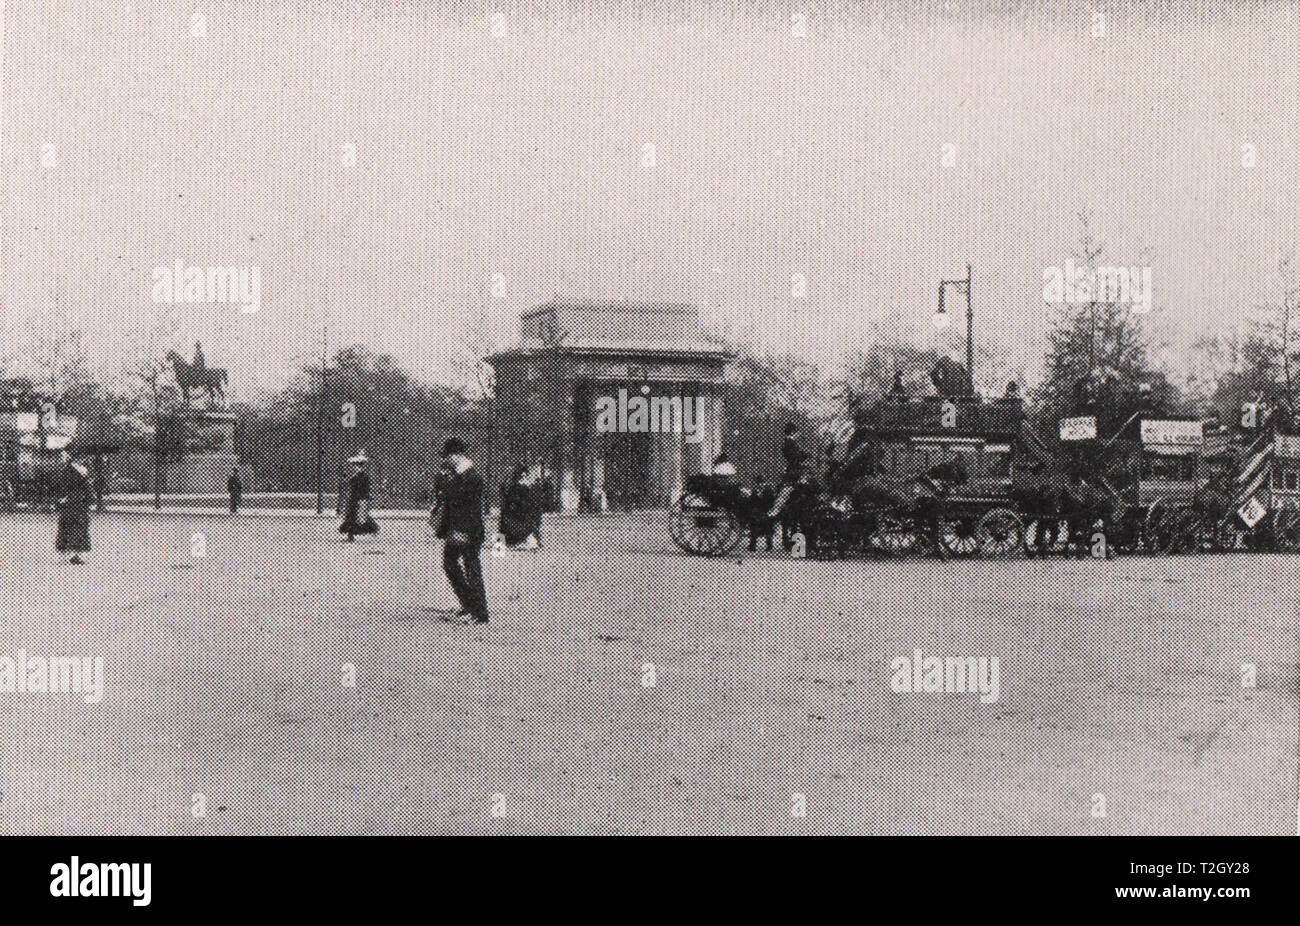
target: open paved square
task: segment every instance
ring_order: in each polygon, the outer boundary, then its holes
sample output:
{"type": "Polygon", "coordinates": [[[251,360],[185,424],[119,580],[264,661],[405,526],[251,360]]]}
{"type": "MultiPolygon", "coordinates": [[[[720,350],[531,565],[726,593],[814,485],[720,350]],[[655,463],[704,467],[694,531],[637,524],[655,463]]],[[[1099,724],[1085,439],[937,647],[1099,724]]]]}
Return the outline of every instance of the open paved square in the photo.
{"type": "Polygon", "coordinates": [[[94,550],[83,568],[57,564],[51,514],[1,517],[0,654],[103,656],[107,696],[95,706],[75,695],[28,692],[0,694],[0,828],[9,833],[285,834],[488,833],[795,833],[1294,834],[1297,810],[1297,627],[1300,557],[1239,555],[1103,561],[794,561],[781,554],[713,560],[686,557],[670,546],[662,513],[548,520],[544,550],[482,556],[494,622],[479,630],[444,622],[454,604],[427,521],[383,520],[380,535],[345,545],[328,519],[101,514],[92,523],[94,550]],[[890,661],[920,649],[926,654],[999,658],[1000,696],[892,691],[890,661]],[[1254,688],[1242,685],[1245,665],[1255,666],[1254,688]]]}

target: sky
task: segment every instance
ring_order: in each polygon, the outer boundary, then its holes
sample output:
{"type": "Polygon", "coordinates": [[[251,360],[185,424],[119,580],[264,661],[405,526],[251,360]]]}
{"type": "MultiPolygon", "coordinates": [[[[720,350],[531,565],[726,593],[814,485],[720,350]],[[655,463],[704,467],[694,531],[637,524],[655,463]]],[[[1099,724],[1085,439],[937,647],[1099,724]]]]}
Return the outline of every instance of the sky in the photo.
{"type": "Polygon", "coordinates": [[[1042,299],[1043,273],[1078,252],[1081,209],[1109,264],[1151,267],[1158,359],[1177,367],[1195,337],[1224,332],[1282,293],[1281,258],[1300,263],[1300,18],[1295,4],[681,2],[197,3],[4,0],[0,149],[0,357],[21,370],[39,365],[39,342],[79,328],[93,365],[108,372],[201,340],[209,364],[228,367],[237,398],[281,384],[322,348],[358,343],[395,356],[419,377],[446,379],[459,359],[509,345],[521,311],[561,295],[696,301],[718,330],[834,368],[849,350],[891,337],[960,352],[961,321],[938,333],[931,324],[940,280],[961,277],[973,265],[977,341],[995,359],[976,375],[985,384],[1036,368],[1053,311],[1042,299]],[[262,306],[250,315],[234,304],[156,302],[154,270],[182,265],[259,268],[262,306]]]}

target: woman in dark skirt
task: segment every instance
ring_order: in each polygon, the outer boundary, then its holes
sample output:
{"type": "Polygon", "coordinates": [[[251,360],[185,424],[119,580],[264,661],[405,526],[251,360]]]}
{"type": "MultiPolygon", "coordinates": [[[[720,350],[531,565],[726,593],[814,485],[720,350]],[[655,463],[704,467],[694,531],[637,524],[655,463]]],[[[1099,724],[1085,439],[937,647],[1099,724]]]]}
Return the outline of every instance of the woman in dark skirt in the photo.
{"type": "Polygon", "coordinates": [[[344,521],[339,527],[339,532],[345,534],[347,541],[353,541],[357,534],[376,534],[380,528],[370,515],[370,503],[371,495],[370,476],[366,470],[368,459],[363,451],[348,461],[354,470],[348,481],[347,502],[344,521]]]}
{"type": "Polygon", "coordinates": [[[501,489],[502,502],[499,529],[508,545],[516,546],[530,540],[534,548],[540,547],[541,506],[536,485],[530,472],[521,465],[515,468],[510,484],[501,489]]]}
{"type": "Polygon", "coordinates": [[[90,509],[94,499],[94,493],[85,467],[69,459],[60,480],[59,497],[57,502],[58,522],[56,537],[56,549],[60,554],[71,553],[70,564],[83,564],[82,554],[91,550],[89,529],[90,509]]]}

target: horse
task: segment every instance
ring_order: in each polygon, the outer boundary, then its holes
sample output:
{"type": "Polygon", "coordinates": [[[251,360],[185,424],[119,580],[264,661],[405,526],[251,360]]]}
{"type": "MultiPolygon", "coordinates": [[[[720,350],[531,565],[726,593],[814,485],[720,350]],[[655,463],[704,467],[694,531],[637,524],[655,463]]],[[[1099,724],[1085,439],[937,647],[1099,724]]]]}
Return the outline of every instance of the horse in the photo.
{"type": "Polygon", "coordinates": [[[1033,528],[1026,542],[1026,555],[1045,557],[1059,546],[1062,556],[1085,556],[1091,549],[1098,529],[1107,540],[1107,552],[1111,549],[1110,537],[1115,518],[1116,506],[1113,498],[1085,482],[1039,471],[1026,484],[1013,489],[1011,498],[1033,528]]]}
{"type": "Polygon", "coordinates": [[[185,404],[189,406],[191,390],[201,389],[207,391],[209,402],[214,405],[219,397],[224,401],[228,374],[226,370],[206,367],[188,363],[174,351],[170,351],[166,358],[172,363],[177,383],[182,392],[185,404]]]}

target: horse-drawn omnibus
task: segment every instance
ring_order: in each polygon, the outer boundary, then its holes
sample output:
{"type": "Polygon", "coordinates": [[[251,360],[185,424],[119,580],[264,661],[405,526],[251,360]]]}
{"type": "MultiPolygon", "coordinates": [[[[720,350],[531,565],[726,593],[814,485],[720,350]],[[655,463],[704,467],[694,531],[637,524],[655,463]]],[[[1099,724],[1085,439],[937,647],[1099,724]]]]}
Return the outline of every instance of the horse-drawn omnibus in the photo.
{"type": "Polygon", "coordinates": [[[870,497],[914,498],[922,507],[903,518],[885,511],[865,523],[870,532],[860,539],[873,548],[888,553],[908,553],[923,545],[925,533],[942,555],[953,557],[1016,555],[1022,550],[1024,526],[1012,503],[1013,467],[1025,453],[1023,404],[1013,387],[1003,399],[987,400],[974,396],[909,398],[897,388],[886,397],[856,412],[851,433],[842,433],[831,461],[835,469],[829,482],[831,508],[849,514],[860,508],[877,506],[870,497]]]}
{"type": "MultiPolygon", "coordinates": [[[[809,556],[844,556],[863,553],[897,555],[928,550],[946,557],[1018,555],[1022,548],[1024,527],[1011,498],[1013,462],[1023,453],[1024,405],[1013,386],[1003,399],[986,400],[974,395],[910,398],[897,383],[893,392],[876,402],[861,407],[834,434],[823,476],[802,478],[779,515],[804,535],[804,546],[809,556]]],[[[751,519],[761,516],[748,492],[736,484],[704,475],[693,477],[669,517],[669,533],[680,548],[701,555],[724,555],[737,547],[751,519]]]]}
{"type": "Polygon", "coordinates": [[[1294,434],[1294,419],[1279,408],[1264,409],[1257,403],[1243,408],[1243,419],[1249,413],[1252,425],[1239,442],[1233,485],[1234,494],[1230,524],[1239,537],[1235,546],[1256,550],[1276,550],[1284,552],[1300,552],[1300,435],[1294,434]]]}
{"type": "Polygon", "coordinates": [[[1117,548],[1162,553],[1190,552],[1231,547],[1234,543],[1230,520],[1231,478],[1236,468],[1231,436],[1219,428],[1207,433],[1206,422],[1198,419],[1144,414],[1134,417],[1112,441],[1122,463],[1108,472],[1119,488],[1119,511],[1116,519],[1123,526],[1111,536],[1117,548]]]}
{"type": "Polygon", "coordinates": [[[1269,435],[1271,451],[1266,469],[1267,481],[1261,492],[1243,504],[1249,506],[1253,502],[1267,509],[1260,520],[1273,548],[1286,552],[1300,552],[1300,435],[1274,433],[1269,435]]]}

